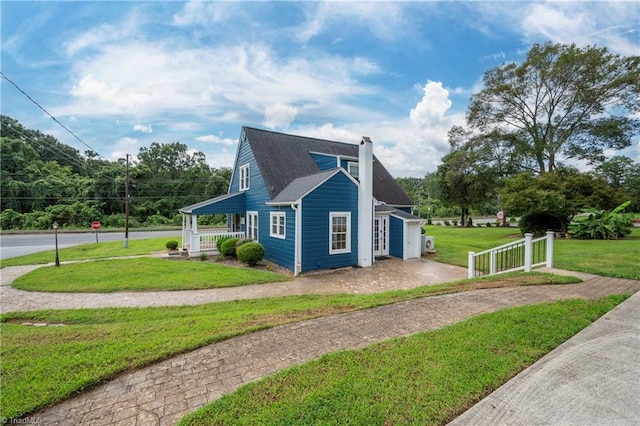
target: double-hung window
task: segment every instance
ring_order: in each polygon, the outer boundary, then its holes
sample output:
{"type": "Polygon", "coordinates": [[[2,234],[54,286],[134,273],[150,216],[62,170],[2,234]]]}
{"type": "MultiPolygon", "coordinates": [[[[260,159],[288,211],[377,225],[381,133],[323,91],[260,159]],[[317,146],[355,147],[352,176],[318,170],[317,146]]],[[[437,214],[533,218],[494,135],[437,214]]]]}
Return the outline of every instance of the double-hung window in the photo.
{"type": "Polygon", "coordinates": [[[348,173],[358,180],[359,177],[359,166],[358,162],[354,162],[350,161],[347,163],[348,173]]]}
{"type": "Polygon", "coordinates": [[[347,253],[351,252],[351,212],[330,212],[330,228],[329,232],[330,244],[330,254],[334,254],[347,253]]]}
{"type": "Polygon", "coordinates": [[[281,238],[283,239],[286,238],[286,212],[270,212],[270,221],[271,225],[270,230],[270,237],[281,238]]]}
{"type": "Polygon", "coordinates": [[[249,190],[250,179],[249,177],[250,175],[250,169],[249,164],[246,164],[242,166],[240,168],[239,191],[249,190]]]}

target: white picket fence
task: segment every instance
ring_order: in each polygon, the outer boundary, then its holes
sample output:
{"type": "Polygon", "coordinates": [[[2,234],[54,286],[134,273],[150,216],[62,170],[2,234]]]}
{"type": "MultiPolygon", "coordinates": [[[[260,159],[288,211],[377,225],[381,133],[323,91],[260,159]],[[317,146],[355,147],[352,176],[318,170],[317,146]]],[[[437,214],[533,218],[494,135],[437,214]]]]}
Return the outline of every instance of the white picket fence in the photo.
{"type": "Polygon", "coordinates": [[[468,252],[468,278],[514,271],[521,271],[530,272],[533,268],[541,266],[553,267],[554,232],[548,231],[544,237],[533,239],[533,234],[527,233],[523,239],[494,248],[477,253],[473,252],[468,252]]]}

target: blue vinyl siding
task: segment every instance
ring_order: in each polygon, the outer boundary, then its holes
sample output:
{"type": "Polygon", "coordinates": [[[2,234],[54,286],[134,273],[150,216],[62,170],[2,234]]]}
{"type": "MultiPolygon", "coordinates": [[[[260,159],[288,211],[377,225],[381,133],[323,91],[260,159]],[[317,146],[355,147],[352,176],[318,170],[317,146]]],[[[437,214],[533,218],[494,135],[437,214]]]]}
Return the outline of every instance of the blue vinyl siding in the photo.
{"type": "Polygon", "coordinates": [[[391,216],[390,215],[389,231],[390,235],[389,252],[390,255],[401,259],[403,258],[404,242],[404,223],[401,219],[391,216]]]}
{"type": "Polygon", "coordinates": [[[307,271],[336,268],[357,265],[357,237],[358,225],[357,202],[358,192],[357,185],[343,173],[338,173],[307,195],[302,202],[302,272],[307,271]],[[330,240],[329,233],[330,221],[329,216],[330,212],[351,212],[351,221],[350,225],[351,237],[351,253],[329,255],[329,249],[330,240]]]}
{"type": "MultiPolygon", "coordinates": [[[[245,204],[243,212],[252,211],[258,212],[258,239],[265,249],[265,259],[292,270],[294,266],[294,250],[295,232],[294,228],[295,214],[291,208],[279,208],[265,205],[271,199],[250,146],[243,134],[240,139],[240,145],[237,160],[234,166],[233,178],[230,187],[230,192],[239,192],[240,167],[246,164],[250,164],[249,177],[249,189],[244,193],[245,204]],[[286,211],[286,240],[270,237],[270,211],[286,211]]],[[[245,230],[246,228],[246,217],[245,219],[245,230]]]]}
{"type": "Polygon", "coordinates": [[[317,165],[320,171],[324,171],[336,168],[337,166],[337,157],[333,155],[326,155],[315,153],[310,153],[311,157],[313,158],[317,165]]]}
{"type": "Polygon", "coordinates": [[[260,241],[265,248],[265,258],[268,260],[291,270],[294,270],[295,234],[295,211],[289,207],[282,207],[276,206],[269,209],[265,214],[265,222],[259,224],[260,241]],[[270,212],[284,212],[286,216],[285,227],[285,239],[277,238],[270,236],[270,229],[271,223],[270,212]]]}

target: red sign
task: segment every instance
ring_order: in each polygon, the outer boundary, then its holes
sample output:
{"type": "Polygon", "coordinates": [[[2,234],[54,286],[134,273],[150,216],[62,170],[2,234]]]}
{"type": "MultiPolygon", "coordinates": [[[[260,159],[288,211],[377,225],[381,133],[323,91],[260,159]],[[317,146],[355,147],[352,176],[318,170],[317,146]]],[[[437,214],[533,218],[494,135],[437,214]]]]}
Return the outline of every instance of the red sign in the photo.
{"type": "Polygon", "coordinates": [[[93,223],[92,221],[91,227],[95,230],[96,230],[100,229],[101,225],[99,221],[94,221],[93,223]]]}

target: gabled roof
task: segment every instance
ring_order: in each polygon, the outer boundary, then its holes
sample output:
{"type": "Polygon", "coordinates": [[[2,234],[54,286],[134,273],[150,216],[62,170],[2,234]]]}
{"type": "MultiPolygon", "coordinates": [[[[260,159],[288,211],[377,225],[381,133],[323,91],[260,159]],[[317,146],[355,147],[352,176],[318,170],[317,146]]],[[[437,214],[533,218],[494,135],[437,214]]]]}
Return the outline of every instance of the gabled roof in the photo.
{"type": "Polygon", "coordinates": [[[197,215],[206,214],[235,213],[244,212],[244,200],[245,192],[227,194],[213,198],[179,209],[180,213],[197,215]]]}
{"type": "MultiPolygon", "coordinates": [[[[346,156],[358,159],[359,151],[359,145],[267,131],[243,126],[243,132],[250,146],[272,200],[298,178],[317,174],[321,171],[310,154],[312,152],[338,156],[346,156]]],[[[373,174],[373,195],[376,200],[397,206],[412,206],[414,203],[380,162],[374,155],[373,174]]]]}
{"type": "Polygon", "coordinates": [[[344,172],[342,168],[335,168],[330,170],[298,178],[293,181],[286,187],[270,202],[267,204],[287,204],[295,202],[316,188],[337,173],[344,172]]]}

